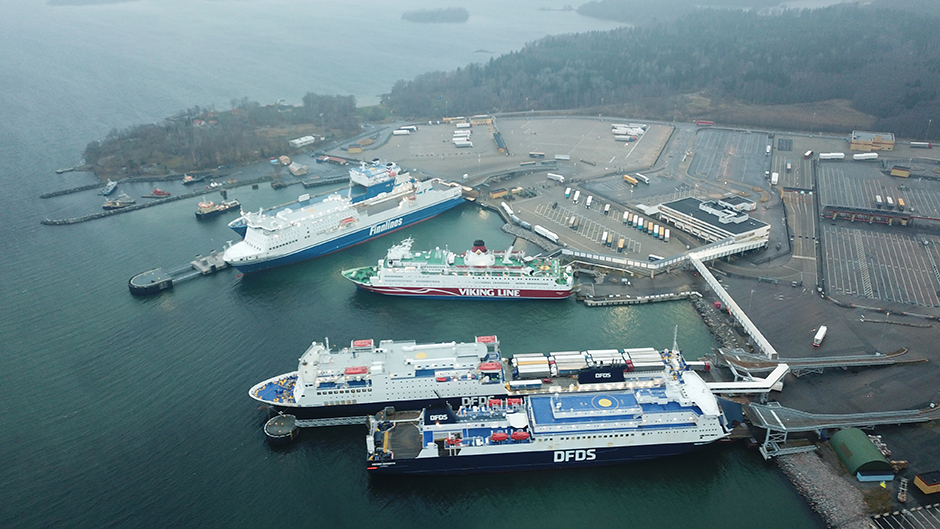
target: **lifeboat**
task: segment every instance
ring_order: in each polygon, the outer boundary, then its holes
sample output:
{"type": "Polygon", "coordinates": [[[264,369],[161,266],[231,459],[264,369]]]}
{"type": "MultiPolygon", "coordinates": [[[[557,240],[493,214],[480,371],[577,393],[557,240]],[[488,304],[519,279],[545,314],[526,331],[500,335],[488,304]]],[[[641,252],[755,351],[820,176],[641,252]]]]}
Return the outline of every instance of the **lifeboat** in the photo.
{"type": "Polygon", "coordinates": [[[450,438],[446,439],[446,444],[449,445],[459,445],[461,441],[461,439],[457,438],[450,438]]]}
{"type": "Polygon", "coordinates": [[[491,435],[490,439],[494,442],[500,442],[505,441],[511,437],[507,434],[503,432],[496,432],[491,435]]]}
{"type": "Polygon", "coordinates": [[[448,377],[444,376],[438,376],[440,377],[436,377],[436,381],[439,382],[446,382],[448,381],[448,377]]]}
{"type": "Polygon", "coordinates": [[[510,436],[511,439],[517,441],[522,441],[527,439],[531,436],[528,432],[524,431],[514,431],[510,436]]]}
{"type": "Polygon", "coordinates": [[[479,367],[480,370],[486,372],[493,372],[500,371],[502,368],[501,363],[497,362],[482,362],[479,367]]]}
{"type": "Polygon", "coordinates": [[[502,405],[502,400],[500,399],[489,399],[488,402],[488,406],[491,407],[501,407],[502,405]]]}
{"type": "Polygon", "coordinates": [[[368,370],[367,366],[358,366],[354,367],[349,367],[344,370],[344,375],[356,375],[367,374],[368,370]]]}
{"type": "Polygon", "coordinates": [[[516,405],[521,405],[522,403],[522,398],[508,398],[507,400],[507,404],[511,406],[516,405]]]}

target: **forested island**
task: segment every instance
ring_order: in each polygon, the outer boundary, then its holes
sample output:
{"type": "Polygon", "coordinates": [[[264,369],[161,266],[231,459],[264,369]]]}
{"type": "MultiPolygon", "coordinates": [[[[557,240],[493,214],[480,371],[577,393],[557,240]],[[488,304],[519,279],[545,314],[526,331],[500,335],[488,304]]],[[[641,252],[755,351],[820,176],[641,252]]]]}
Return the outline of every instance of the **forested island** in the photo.
{"type": "Polygon", "coordinates": [[[87,167],[102,176],[127,176],[191,171],[244,163],[284,153],[287,140],[306,135],[343,138],[359,132],[361,121],[381,121],[391,114],[412,119],[439,119],[444,116],[539,110],[682,121],[705,119],[748,127],[841,132],[858,128],[892,131],[901,139],[940,139],[940,125],[930,128],[931,121],[940,121],[940,18],[848,4],[815,10],[786,10],[769,14],[752,11],[703,9],[671,21],[601,32],[546,37],[515,52],[449,72],[433,72],[397,82],[378,107],[357,108],[354,96],[305,95],[301,106],[263,105],[249,100],[233,101],[229,111],[193,107],[160,123],[113,131],[103,140],[90,143],[85,152],[87,167]]]}
{"type": "Polygon", "coordinates": [[[465,22],[469,19],[469,14],[467,10],[463,8],[452,7],[439,9],[410,11],[402,14],[402,19],[412,22],[421,23],[460,23],[465,22]]]}

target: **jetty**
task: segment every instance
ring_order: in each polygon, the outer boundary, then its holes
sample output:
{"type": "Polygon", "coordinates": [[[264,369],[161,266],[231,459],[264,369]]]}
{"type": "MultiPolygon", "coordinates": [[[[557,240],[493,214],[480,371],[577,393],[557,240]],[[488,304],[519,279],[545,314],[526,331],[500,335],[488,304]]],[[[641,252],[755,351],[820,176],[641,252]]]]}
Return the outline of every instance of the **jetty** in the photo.
{"type": "Polygon", "coordinates": [[[131,294],[137,296],[147,296],[157,294],[165,290],[172,289],[176,283],[197,277],[213,274],[218,271],[227,268],[228,264],[224,261],[221,254],[214,250],[204,257],[199,255],[190,263],[173,268],[167,271],[162,268],[155,268],[135,275],[127,282],[131,294]]]}

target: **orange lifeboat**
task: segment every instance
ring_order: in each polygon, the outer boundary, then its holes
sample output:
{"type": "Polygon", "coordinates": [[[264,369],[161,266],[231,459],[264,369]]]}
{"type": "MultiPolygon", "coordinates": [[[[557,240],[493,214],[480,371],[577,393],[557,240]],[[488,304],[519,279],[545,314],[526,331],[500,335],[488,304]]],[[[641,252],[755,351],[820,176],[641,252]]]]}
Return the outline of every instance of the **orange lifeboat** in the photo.
{"type": "Polygon", "coordinates": [[[503,432],[496,432],[491,435],[490,439],[494,442],[500,442],[505,441],[511,437],[507,434],[503,432]]]}
{"type": "Polygon", "coordinates": [[[462,439],[456,438],[449,438],[447,439],[446,440],[446,444],[449,445],[456,445],[460,444],[461,440],[462,439]]]}
{"type": "Polygon", "coordinates": [[[521,405],[522,403],[522,398],[508,398],[507,400],[507,404],[511,406],[516,405],[521,405]]]}
{"type": "Polygon", "coordinates": [[[527,440],[530,436],[529,432],[524,431],[514,431],[510,436],[511,439],[518,441],[527,440]]]}
{"type": "Polygon", "coordinates": [[[488,406],[491,407],[501,407],[502,405],[502,400],[500,399],[489,399],[488,402],[488,406]]]}
{"type": "Polygon", "coordinates": [[[357,366],[355,367],[349,367],[344,370],[344,375],[359,375],[368,373],[368,368],[365,366],[357,366]]]}
{"type": "Polygon", "coordinates": [[[437,382],[446,382],[448,381],[448,377],[444,376],[440,376],[436,377],[436,379],[437,382]]]}
{"type": "Polygon", "coordinates": [[[484,362],[480,364],[479,369],[484,372],[498,372],[503,368],[499,362],[484,362]]]}

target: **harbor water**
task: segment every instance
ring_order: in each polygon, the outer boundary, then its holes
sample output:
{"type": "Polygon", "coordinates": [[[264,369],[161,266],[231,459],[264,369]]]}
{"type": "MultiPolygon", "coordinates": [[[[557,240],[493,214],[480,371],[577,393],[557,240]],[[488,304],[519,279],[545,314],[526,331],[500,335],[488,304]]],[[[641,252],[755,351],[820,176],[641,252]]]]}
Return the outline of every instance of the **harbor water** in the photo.
{"type": "MultiPolygon", "coordinates": [[[[93,183],[93,175],[54,171],[77,164],[85,145],[114,129],[157,120],[194,105],[228,108],[232,98],[299,103],[305,92],[352,94],[367,105],[396,81],[433,69],[450,69],[515,49],[548,33],[610,29],[610,23],[582,18],[572,12],[540,11],[538,2],[474,3],[467,25],[410,25],[399,18],[403,10],[435,7],[431,2],[408,1],[371,9],[368,2],[350,2],[322,8],[295,2],[192,2],[155,0],[84,6],[50,6],[43,0],[9,0],[0,17],[0,98],[0,167],[3,277],[0,281],[0,393],[4,407],[0,420],[0,527],[262,527],[275,522],[317,527],[505,526],[510,524],[684,527],[822,527],[821,523],[777,468],[741,445],[719,444],[685,456],[611,468],[440,478],[369,479],[364,468],[366,428],[354,426],[307,430],[289,447],[271,448],[260,429],[268,415],[246,393],[253,383],[294,368],[309,342],[326,338],[339,347],[357,338],[471,341],[476,335],[497,334],[506,353],[623,347],[669,347],[677,324],[681,348],[693,359],[716,345],[687,301],[612,308],[588,308],[575,302],[503,302],[399,299],[359,292],[339,271],[376,261],[393,244],[411,235],[417,251],[438,246],[461,252],[479,238],[496,250],[512,244],[497,215],[467,204],[421,224],[317,260],[243,277],[230,268],[153,297],[137,298],[128,294],[127,279],[140,271],[188,262],[237,238],[226,226],[231,214],[199,222],[193,216],[199,197],[69,226],[41,226],[41,219],[71,217],[99,211],[103,198],[90,191],[41,200],[40,193],[93,183]],[[429,58],[426,49],[448,50],[429,58]]],[[[288,202],[304,191],[297,186],[278,190],[262,185],[228,192],[249,210],[288,202]]],[[[121,184],[118,191],[136,197],[151,192],[153,184],[121,184]]],[[[185,187],[159,184],[178,195],[185,187]]]]}

